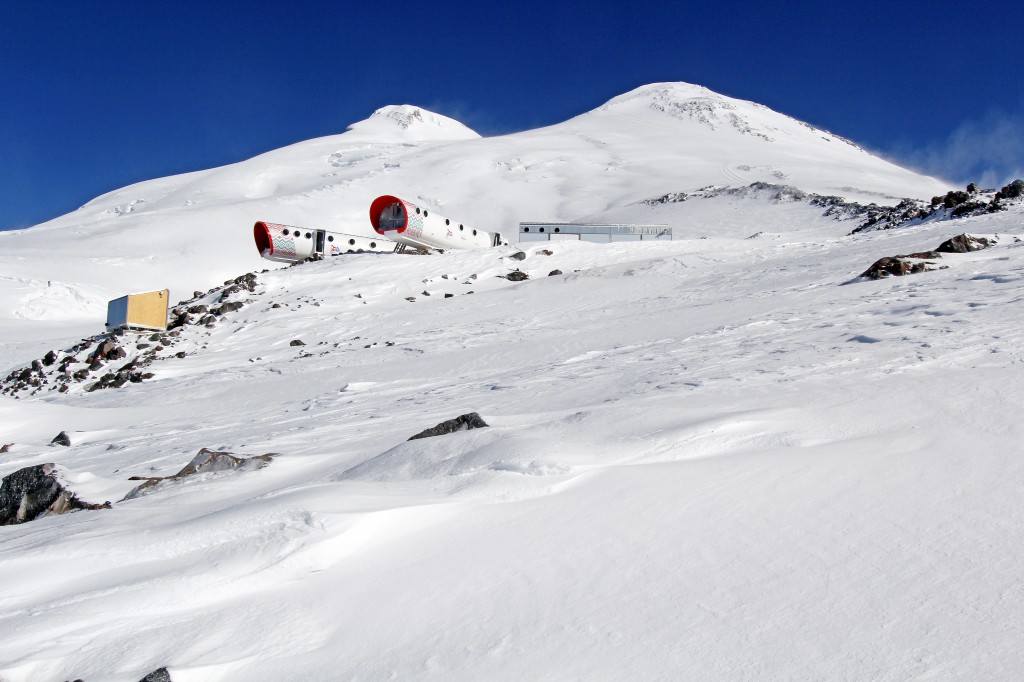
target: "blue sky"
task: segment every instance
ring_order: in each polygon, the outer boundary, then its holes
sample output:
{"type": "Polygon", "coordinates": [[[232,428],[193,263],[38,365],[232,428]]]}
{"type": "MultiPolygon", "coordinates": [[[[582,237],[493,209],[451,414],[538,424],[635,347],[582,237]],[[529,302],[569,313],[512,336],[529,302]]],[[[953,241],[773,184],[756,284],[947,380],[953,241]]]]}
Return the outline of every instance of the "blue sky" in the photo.
{"type": "Polygon", "coordinates": [[[1024,24],[1018,3],[1002,2],[659,2],[541,2],[522,0],[512,3],[400,2],[60,2],[0,0],[0,229],[25,227],[71,211],[95,196],[138,181],[235,162],[296,141],[337,133],[386,104],[415,104],[458,119],[486,136],[560,122],[644,83],[679,80],[700,84],[727,95],[754,101],[849,138],[900,163],[961,183],[976,179],[992,185],[1024,174],[1024,24]]]}

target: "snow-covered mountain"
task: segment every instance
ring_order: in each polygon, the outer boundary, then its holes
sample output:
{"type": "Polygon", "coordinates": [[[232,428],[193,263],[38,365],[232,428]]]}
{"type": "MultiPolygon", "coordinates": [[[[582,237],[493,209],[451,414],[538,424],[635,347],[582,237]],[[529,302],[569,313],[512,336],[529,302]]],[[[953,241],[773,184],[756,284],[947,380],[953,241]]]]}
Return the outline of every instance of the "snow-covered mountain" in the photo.
{"type": "Polygon", "coordinates": [[[384,107],[341,134],[300,143],[225,167],[143,182],[103,195],[74,212],[28,230],[0,233],[0,319],[93,319],[105,301],[128,292],[170,287],[174,301],[243,272],[263,267],[251,240],[251,225],[259,219],[369,235],[368,207],[375,197],[387,193],[404,196],[486,230],[514,233],[519,221],[598,218],[610,210],[646,218],[641,201],[670,192],[691,191],[708,185],[743,186],[758,181],[790,185],[806,191],[892,205],[903,197],[927,198],[951,189],[943,183],[897,167],[840,138],[753,103],[724,97],[696,85],[668,83],[639,88],[558,126],[484,139],[456,121],[409,105],[384,107]],[[41,277],[37,263],[49,263],[47,277],[41,277]]]}
{"type": "Polygon", "coordinates": [[[412,107],[388,107],[339,136],[297,144],[233,166],[143,183],[114,192],[44,226],[0,237],[3,377],[14,367],[40,385],[0,394],[0,477],[40,465],[90,509],[0,527],[0,679],[11,682],[81,679],[133,682],[162,667],[174,681],[372,679],[1014,679],[1024,664],[1020,615],[1024,425],[1024,207],[851,235],[851,225],[797,194],[753,181],[864,201],[940,195],[949,188],[872,157],[852,144],[761,107],[682,83],[641,88],[558,126],[497,138],[479,138],[456,122],[412,107]],[[210,286],[266,266],[250,242],[255,217],[357,232],[370,199],[388,190],[494,229],[521,219],[596,217],[665,222],[678,229],[676,241],[604,244],[556,241],[424,256],[361,253],[257,273],[224,290],[210,286]],[[190,322],[167,334],[97,338],[107,297],[171,284],[193,309],[190,322]],[[934,270],[871,282],[857,276],[881,256],[930,258],[934,270]],[[488,427],[408,441],[440,422],[476,411],[488,427]],[[960,231],[982,235],[991,246],[979,252],[927,254],[960,231]],[[266,458],[191,472],[204,449],[266,458]],[[49,444],[63,430],[70,446],[49,444]]]}

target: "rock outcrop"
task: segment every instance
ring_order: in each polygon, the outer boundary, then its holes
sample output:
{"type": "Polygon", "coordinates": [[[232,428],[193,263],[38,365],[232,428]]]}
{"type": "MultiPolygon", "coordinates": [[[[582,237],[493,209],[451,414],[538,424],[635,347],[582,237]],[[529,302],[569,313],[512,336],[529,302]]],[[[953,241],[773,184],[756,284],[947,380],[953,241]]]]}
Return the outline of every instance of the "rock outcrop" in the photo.
{"type": "Polygon", "coordinates": [[[122,501],[133,499],[139,496],[149,489],[163,482],[179,480],[197,474],[219,472],[238,469],[247,470],[260,469],[271,462],[276,453],[270,453],[262,455],[249,457],[239,456],[228,452],[218,451],[203,448],[185,467],[175,474],[165,477],[130,477],[129,480],[145,481],[125,495],[122,501]]]}

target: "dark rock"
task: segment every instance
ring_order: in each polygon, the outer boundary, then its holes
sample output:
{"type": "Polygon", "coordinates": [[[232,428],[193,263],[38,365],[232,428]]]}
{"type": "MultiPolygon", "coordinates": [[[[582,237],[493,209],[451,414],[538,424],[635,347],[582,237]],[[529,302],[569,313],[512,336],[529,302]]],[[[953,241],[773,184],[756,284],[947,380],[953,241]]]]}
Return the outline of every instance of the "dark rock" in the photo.
{"type": "Polygon", "coordinates": [[[523,281],[529,279],[528,274],[517,269],[504,276],[505,279],[516,282],[523,281]]]}
{"type": "Polygon", "coordinates": [[[273,309],[277,309],[281,307],[281,304],[277,303],[273,303],[270,307],[273,309]]]}
{"type": "Polygon", "coordinates": [[[489,425],[485,423],[478,413],[472,412],[460,416],[440,423],[433,427],[425,430],[409,438],[408,440],[413,440],[443,435],[466,430],[488,427],[489,425]]]}
{"type": "Polygon", "coordinates": [[[454,297],[454,294],[450,293],[446,293],[445,295],[444,293],[444,298],[450,298],[454,297]]]}
{"type": "Polygon", "coordinates": [[[22,523],[46,516],[61,514],[82,509],[109,508],[109,503],[102,505],[89,504],[82,501],[71,491],[65,488],[58,478],[56,465],[51,462],[21,469],[3,478],[0,484],[0,525],[10,525],[22,523]]]}
{"type": "Polygon", "coordinates": [[[37,372],[42,372],[43,366],[40,360],[32,360],[31,367],[32,371],[37,372]]]}
{"type": "Polygon", "coordinates": [[[971,199],[967,192],[959,191],[950,191],[944,196],[943,205],[946,208],[953,208],[971,199]]]}
{"type": "Polygon", "coordinates": [[[5,444],[1,446],[0,447],[0,454],[9,453],[10,449],[14,444],[15,443],[8,443],[10,444],[5,444]]]}
{"type": "Polygon", "coordinates": [[[195,305],[188,308],[187,311],[188,313],[196,315],[204,314],[208,312],[208,307],[205,305],[195,305]]]}
{"type": "Polygon", "coordinates": [[[428,291],[424,290],[425,291],[421,292],[421,295],[426,296],[431,296],[431,295],[428,291]]]}
{"type": "Polygon", "coordinates": [[[17,377],[19,381],[28,381],[32,376],[32,370],[30,367],[24,369],[19,373],[17,377]]]}
{"type": "Polygon", "coordinates": [[[178,359],[184,358],[188,355],[185,351],[181,351],[177,353],[176,352],[175,357],[180,358],[178,359]]]}
{"type": "Polygon", "coordinates": [[[193,299],[197,299],[202,297],[205,294],[201,291],[194,291],[193,294],[193,299]]]}
{"type": "Polygon", "coordinates": [[[158,333],[154,333],[147,338],[151,342],[157,342],[161,341],[161,334],[158,333]]]}
{"type": "Polygon", "coordinates": [[[166,667],[162,667],[150,673],[140,680],[140,682],[173,682],[166,667]]]}
{"type": "Polygon", "coordinates": [[[228,452],[218,451],[203,448],[197,454],[187,465],[174,475],[166,477],[143,477],[133,476],[128,479],[146,481],[125,495],[124,500],[134,499],[144,491],[164,481],[176,480],[197,474],[219,472],[237,469],[252,470],[263,468],[270,463],[277,453],[271,453],[250,457],[241,457],[228,452]]]}
{"type": "Polygon", "coordinates": [[[299,339],[295,339],[290,342],[289,346],[302,346],[306,345],[304,342],[299,339]]]}
{"type": "Polygon", "coordinates": [[[525,252],[519,251],[507,257],[513,260],[520,261],[525,260],[527,256],[525,252]]]}
{"type": "Polygon", "coordinates": [[[51,366],[56,362],[57,358],[57,354],[51,349],[42,359],[42,364],[46,366],[51,366]]]}
{"type": "Polygon", "coordinates": [[[416,298],[412,296],[408,297],[407,297],[404,299],[410,302],[415,302],[416,300],[416,298]]]}
{"type": "Polygon", "coordinates": [[[550,256],[554,255],[554,252],[549,249],[543,249],[536,252],[540,255],[550,256]]]}
{"type": "Polygon", "coordinates": [[[216,316],[212,314],[207,314],[200,319],[199,322],[200,325],[211,326],[216,322],[216,316]]]}
{"type": "Polygon", "coordinates": [[[116,346],[104,354],[104,358],[109,361],[111,360],[124,359],[127,355],[126,351],[120,346],[116,346]]]}
{"type": "Polygon", "coordinates": [[[976,237],[966,234],[962,234],[953,237],[939,245],[935,250],[944,253],[965,253],[979,250],[990,247],[994,242],[985,238],[976,237]]]}
{"type": "Polygon", "coordinates": [[[52,445],[58,445],[66,447],[70,447],[71,443],[70,439],[68,435],[65,431],[61,431],[58,435],[53,438],[50,443],[52,445]]]}
{"type": "Polygon", "coordinates": [[[75,372],[72,376],[75,380],[83,381],[88,377],[90,373],[90,369],[82,369],[75,372]]]}
{"type": "Polygon", "coordinates": [[[554,276],[561,275],[563,274],[561,270],[557,269],[555,269],[550,272],[548,276],[554,276]]]}
{"type": "Polygon", "coordinates": [[[89,369],[92,371],[97,371],[103,367],[103,363],[99,360],[95,360],[90,364],[89,369]]]}
{"type": "Polygon", "coordinates": [[[969,183],[966,189],[969,194],[977,194],[980,190],[979,186],[975,183],[969,183]]]}

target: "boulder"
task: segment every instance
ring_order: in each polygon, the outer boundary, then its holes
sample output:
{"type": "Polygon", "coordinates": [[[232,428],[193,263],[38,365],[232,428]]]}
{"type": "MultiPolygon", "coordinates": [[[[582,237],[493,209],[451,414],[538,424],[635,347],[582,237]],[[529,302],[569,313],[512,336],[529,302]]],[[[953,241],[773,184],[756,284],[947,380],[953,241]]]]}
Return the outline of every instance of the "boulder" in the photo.
{"type": "Polygon", "coordinates": [[[524,261],[527,257],[526,252],[519,251],[507,257],[517,261],[524,261]]]}
{"type": "Polygon", "coordinates": [[[65,431],[61,431],[58,435],[53,438],[50,443],[52,445],[58,445],[66,447],[70,447],[71,443],[70,439],[68,435],[65,431]]]}
{"type": "Polygon", "coordinates": [[[552,276],[562,275],[563,273],[560,269],[556,269],[551,271],[548,275],[549,277],[552,276]]]}
{"type": "Polygon", "coordinates": [[[82,501],[59,480],[57,464],[47,463],[21,469],[3,478],[0,484],[0,525],[12,525],[22,523],[46,516],[63,514],[74,510],[109,508],[109,503],[103,505],[89,504],[82,501]]]}
{"type": "Polygon", "coordinates": [[[419,439],[443,435],[461,431],[470,430],[478,428],[484,428],[490,426],[475,412],[471,412],[440,423],[433,427],[425,430],[409,438],[408,441],[419,439]]]}
{"type": "Polygon", "coordinates": [[[995,242],[988,239],[976,237],[966,234],[962,234],[953,237],[939,245],[936,249],[937,252],[946,253],[965,253],[979,250],[987,248],[995,242]]]}
{"type": "Polygon", "coordinates": [[[140,682],[173,682],[166,667],[162,667],[150,673],[140,680],[140,682]]]}

